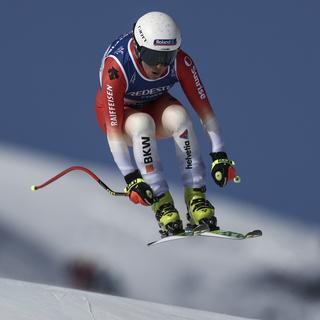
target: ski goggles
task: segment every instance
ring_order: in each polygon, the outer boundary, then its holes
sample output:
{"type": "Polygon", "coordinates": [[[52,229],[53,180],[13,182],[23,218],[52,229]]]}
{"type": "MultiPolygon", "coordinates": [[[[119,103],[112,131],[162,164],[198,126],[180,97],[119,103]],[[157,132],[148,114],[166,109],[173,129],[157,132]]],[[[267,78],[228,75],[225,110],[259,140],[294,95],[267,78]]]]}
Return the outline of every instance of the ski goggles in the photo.
{"type": "Polygon", "coordinates": [[[140,59],[150,66],[154,66],[159,65],[167,66],[174,62],[178,50],[168,51],[158,51],[154,50],[144,47],[140,47],[139,53],[140,59]]]}

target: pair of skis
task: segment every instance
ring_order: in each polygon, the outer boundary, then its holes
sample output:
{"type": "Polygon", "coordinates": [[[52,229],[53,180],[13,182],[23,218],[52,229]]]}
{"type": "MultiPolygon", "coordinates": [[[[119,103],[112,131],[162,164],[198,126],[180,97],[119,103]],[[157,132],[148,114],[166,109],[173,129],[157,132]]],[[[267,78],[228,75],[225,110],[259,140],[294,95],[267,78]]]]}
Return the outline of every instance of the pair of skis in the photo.
{"type": "Polygon", "coordinates": [[[254,230],[245,234],[233,231],[221,230],[222,229],[211,231],[201,225],[192,230],[187,230],[180,234],[165,237],[159,240],[152,241],[146,245],[150,246],[155,245],[166,242],[171,241],[193,237],[208,237],[228,239],[235,240],[242,240],[254,238],[262,236],[262,230],[254,230]]]}
{"type": "MultiPolygon", "coordinates": [[[[191,229],[187,230],[180,234],[170,236],[157,240],[148,243],[148,246],[154,245],[170,241],[189,238],[192,237],[211,237],[228,239],[237,240],[241,240],[259,237],[263,235],[261,230],[254,230],[245,234],[240,233],[232,231],[220,230],[209,231],[206,227],[201,225],[191,229]]],[[[72,171],[78,170],[86,173],[98,183],[102,187],[110,194],[114,196],[128,196],[128,193],[124,192],[119,192],[115,191],[110,188],[95,174],[90,170],[84,167],[80,166],[73,166],[64,170],[55,176],[40,185],[35,185],[31,186],[31,190],[35,191],[45,187],[57,180],[68,173],[72,171]]]]}

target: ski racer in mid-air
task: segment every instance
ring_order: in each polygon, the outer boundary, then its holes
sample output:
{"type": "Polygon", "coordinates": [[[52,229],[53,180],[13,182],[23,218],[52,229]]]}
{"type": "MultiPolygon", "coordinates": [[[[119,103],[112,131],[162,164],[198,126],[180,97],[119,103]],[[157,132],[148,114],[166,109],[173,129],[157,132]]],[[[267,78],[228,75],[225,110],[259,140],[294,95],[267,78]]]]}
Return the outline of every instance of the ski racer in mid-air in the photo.
{"type": "Polygon", "coordinates": [[[212,143],[211,158],[211,174],[216,184],[223,188],[235,174],[234,163],[227,158],[216,117],[199,76],[196,66],[190,56],[181,49],[181,34],[174,20],[163,12],[149,12],[141,17],[134,25],[133,31],[118,37],[107,49],[103,57],[100,73],[100,86],[96,98],[96,112],[99,125],[106,134],[113,157],[127,184],[126,190],[133,202],[151,206],[160,227],[160,233],[164,236],[176,234],[183,232],[183,225],[164,177],[157,148],[156,139],[173,137],[176,147],[176,153],[183,181],[185,202],[188,210],[188,219],[191,225],[206,225],[212,230],[218,229],[214,207],[206,198],[205,167],[200,155],[199,146],[190,117],[182,104],[168,92],[175,82],[179,82],[187,98],[199,117],[212,143]],[[132,161],[129,150],[132,145],[135,162],[132,161]]]}

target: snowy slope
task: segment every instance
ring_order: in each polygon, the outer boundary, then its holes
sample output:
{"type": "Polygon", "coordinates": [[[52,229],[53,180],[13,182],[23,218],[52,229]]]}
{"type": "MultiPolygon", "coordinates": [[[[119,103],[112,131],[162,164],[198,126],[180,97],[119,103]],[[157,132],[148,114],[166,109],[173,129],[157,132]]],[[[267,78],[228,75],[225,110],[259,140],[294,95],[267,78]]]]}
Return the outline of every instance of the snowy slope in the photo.
{"type": "MultiPolygon", "coordinates": [[[[320,243],[319,230],[277,219],[275,214],[250,205],[210,195],[216,206],[220,227],[244,231],[260,227],[264,232],[263,238],[245,241],[233,241],[213,239],[188,239],[150,248],[145,244],[158,237],[156,224],[149,208],[135,206],[126,199],[111,197],[91,179],[81,173],[72,173],[46,189],[34,193],[30,192],[30,185],[39,183],[70,165],[81,165],[81,163],[69,163],[65,160],[0,144],[1,186],[0,223],[2,240],[0,244],[0,276],[59,285],[71,285],[66,268],[73,260],[82,258],[92,261],[113,278],[118,289],[117,294],[133,298],[178,305],[247,317],[266,319],[319,319],[320,263],[319,255],[320,243]]],[[[124,186],[121,178],[115,170],[99,167],[92,164],[86,164],[114,189],[121,190],[124,186]]],[[[184,207],[180,188],[173,188],[177,206],[184,213],[184,207]]]]}
{"type": "Polygon", "coordinates": [[[141,301],[107,295],[102,295],[81,291],[41,285],[24,282],[0,279],[0,310],[2,319],[11,320],[68,320],[72,319],[83,320],[162,320],[179,320],[183,319],[212,320],[240,320],[244,318],[216,314],[209,312],[141,301]]]}

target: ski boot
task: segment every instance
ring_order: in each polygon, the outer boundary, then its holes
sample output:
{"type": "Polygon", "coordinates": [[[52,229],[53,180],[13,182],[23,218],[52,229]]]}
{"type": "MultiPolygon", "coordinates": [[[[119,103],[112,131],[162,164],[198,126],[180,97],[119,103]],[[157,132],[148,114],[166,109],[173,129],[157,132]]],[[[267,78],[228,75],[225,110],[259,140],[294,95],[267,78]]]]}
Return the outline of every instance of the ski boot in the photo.
{"type": "Polygon", "coordinates": [[[200,188],[196,188],[186,187],[185,190],[185,202],[188,210],[187,214],[187,218],[189,222],[188,227],[187,225],[188,230],[194,230],[198,229],[201,231],[208,230],[212,231],[215,230],[219,230],[217,223],[216,217],[214,215],[215,210],[213,205],[206,199],[205,194],[206,190],[205,186],[200,188]]]}
{"type": "Polygon", "coordinates": [[[156,218],[158,222],[160,229],[159,231],[162,237],[179,234],[184,232],[183,225],[178,212],[175,208],[173,200],[171,194],[167,192],[155,198],[154,197],[155,201],[152,206],[152,209],[155,213],[156,218]]]}

